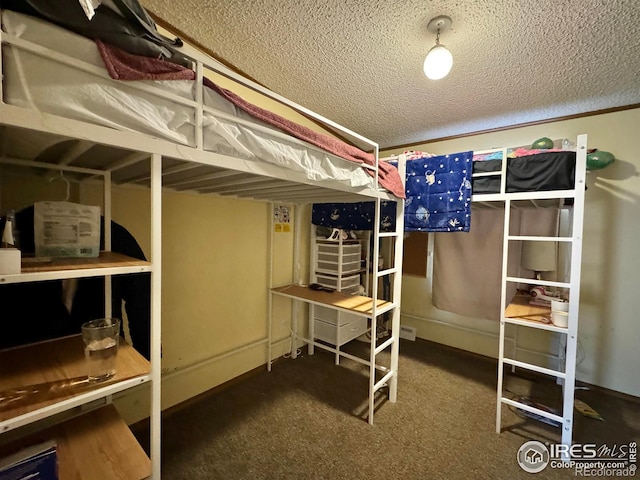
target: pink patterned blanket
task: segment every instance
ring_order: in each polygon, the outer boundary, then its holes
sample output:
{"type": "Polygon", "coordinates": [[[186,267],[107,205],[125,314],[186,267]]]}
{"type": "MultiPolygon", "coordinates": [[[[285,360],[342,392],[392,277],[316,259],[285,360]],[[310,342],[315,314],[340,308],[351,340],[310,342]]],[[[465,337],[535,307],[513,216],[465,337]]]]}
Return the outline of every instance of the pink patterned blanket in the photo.
{"type": "MultiPolygon", "coordinates": [[[[289,134],[323,149],[340,157],[356,163],[375,165],[374,156],[331,136],[319,133],[246,101],[234,93],[216,85],[205,77],[204,84],[249,114],[278,128],[289,134]]],[[[180,65],[154,58],[134,55],[97,40],[97,45],[108,72],[113,79],[122,80],[195,80],[195,72],[180,65]]],[[[379,162],[379,184],[400,198],[405,198],[404,187],[397,169],[393,166],[385,162],[379,162]]],[[[372,175],[372,170],[366,169],[372,175]]]]}

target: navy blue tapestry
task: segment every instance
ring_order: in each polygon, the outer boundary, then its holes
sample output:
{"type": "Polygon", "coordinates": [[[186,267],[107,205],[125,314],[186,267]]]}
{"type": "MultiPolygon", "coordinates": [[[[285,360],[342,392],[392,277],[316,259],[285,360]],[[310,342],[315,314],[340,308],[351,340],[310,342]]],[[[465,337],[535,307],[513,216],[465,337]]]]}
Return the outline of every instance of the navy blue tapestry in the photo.
{"type": "MultiPolygon", "coordinates": [[[[373,221],[375,217],[375,202],[357,202],[355,203],[327,203],[313,204],[312,215],[312,224],[332,228],[338,228],[346,230],[373,230],[374,226],[373,221]]],[[[381,201],[380,231],[395,231],[396,215],[396,202],[390,201],[381,201]]]]}
{"type": "Polygon", "coordinates": [[[469,231],[470,225],[472,163],[473,151],[416,159],[407,161],[405,215],[405,231],[421,231],[438,232],[469,231]]]}

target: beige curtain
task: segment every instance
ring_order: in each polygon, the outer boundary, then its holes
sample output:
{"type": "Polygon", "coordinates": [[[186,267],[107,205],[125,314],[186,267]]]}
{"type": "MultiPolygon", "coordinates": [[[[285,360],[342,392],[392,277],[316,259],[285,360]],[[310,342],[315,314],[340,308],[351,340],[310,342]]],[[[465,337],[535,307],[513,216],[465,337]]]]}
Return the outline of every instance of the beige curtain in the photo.
{"type": "MultiPolygon", "coordinates": [[[[469,233],[435,233],[434,242],[433,302],[436,308],[470,317],[499,320],[501,311],[500,298],[501,286],[504,209],[481,208],[476,207],[472,208],[472,221],[469,233]]],[[[558,211],[554,209],[512,209],[511,221],[511,235],[555,235],[557,228],[558,211]]],[[[520,270],[520,242],[511,242],[509,250],[508,275],[530,277],[530,272],[520,270]]],[[[507,299],[515,295],[516,285],[508,284],[507,299]]]]}

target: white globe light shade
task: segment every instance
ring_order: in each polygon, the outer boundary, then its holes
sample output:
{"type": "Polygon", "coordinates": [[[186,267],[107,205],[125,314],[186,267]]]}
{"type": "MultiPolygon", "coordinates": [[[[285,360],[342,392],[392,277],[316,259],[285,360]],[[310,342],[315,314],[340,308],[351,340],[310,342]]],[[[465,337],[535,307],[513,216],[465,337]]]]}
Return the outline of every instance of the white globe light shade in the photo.
{"type": "Polygon", "coordinates": [[[429,52],[424,62],[424,72],[427,77],[432,80],[437,80],[445,77],[451,70],[453,62],[452,54],[442,45],[435,45],[429,52]]]}

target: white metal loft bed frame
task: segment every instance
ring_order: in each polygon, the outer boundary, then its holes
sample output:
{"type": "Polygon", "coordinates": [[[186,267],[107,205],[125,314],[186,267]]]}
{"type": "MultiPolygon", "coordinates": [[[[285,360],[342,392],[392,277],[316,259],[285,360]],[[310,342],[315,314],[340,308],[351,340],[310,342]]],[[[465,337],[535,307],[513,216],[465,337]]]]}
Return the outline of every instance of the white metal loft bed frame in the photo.
{"type": "MultiPolygon", "coordinates": [[[[566,190],[519,192],[507,192],[508,148],[504,148],[475,151],[478,155],[498,152],[502,152],[502,162],[500,171],[473,174],[473,178],[492,176],[500,178],[500,190],[496,193],[473,194],[471,201],[492,208],[504,208],[504,226],[501,293],[501,313],[499,333],[499,350],[497,380],[496,432],[501,433],[502,403],[557,422],[561,430],[561,443],[571,447],[573,427],[573,412],[577,351],[583,223],[585,202],[587,134],[577,136],[576,164],[573,189],[566,190]],[[537,241],[561,243],[571,246],[569,279],[565,281],[549,281],[521,278],[508,274],[507,265],[511,243],[522,241],[537,241]],[[514,368],[520,368],[556,378],[563,388],[562,413],[554,414],[503,396],[504,365],[514,368]],[[541,322],[542,317],[549,317],[550,312],[539,309],[532,313],[526,309],[512,308],[512,298],[508,298],[508,284],[524,284],[545,286],[569,290],[569,304],[568,327],[561,327],[541,322]],[[518,350],[522,350],[517,343],[518,333],[512,340],[505,335],[505,327],[510,324],[518,327],[539,329],[559,333],[565,340],[560,342],[564,351],[558,356],[559,367],[555,369],[547,368],[514,359],[518,350]],[[559,208],[568,211],[571,215],[568,235],[555,237],[521,236],[509,234],[511,208],[519,208],[525,205],[534,208],[559,208]],[[513,340],[511,359],[505,352],[505,343],[513,340]],[[573,199],[572,206],[563,206],[564,199],[573,199]]],[[[427,270],[428,289],[432,291],[434,236],[430,235],[428,241],[427,270]]]]}
{"type": "MultiPolygon", "coordinates": [[[[182,50],[194,60],[197,81],[200,85],[206,69],[219,73],[293,109],[373,151],[376,161],[373,186],[354,189],[340,183],[312,181],[303,173],[267,163],[253,163],[203,149],[202,119],[207,107],[203,104],[202,89],[197,89],[195,101],[185,102],[194,109],[196,121],[195,132],[196,146],[190,147],[136,132],[120,130],[45,113],[5,103],[0,104],[0,120],[3,143],[8,147],[13,138],[40,139],[45,146],[72,140],[73,145],[54,161],[38,160],[40,150],[27,157],[2,154],[0,164],[64,171],[78,181],[101,179],[104,183],[104,213],[106,226],[111,217],[111,186],[129,184],[147,187],[151,189],[151,261],[134,264],[101,262],[102,258],[78,268],[61,263],[56,268],[46,271],[23,269],[22,274],[0,275],[0,284],[40,281],[42,280],[116,275],[143,272],[151,272],[152,300],[151,323],[151,371],[124,382],[117,382],[85,395],[76,395],[65,401],[55,401],[43,408],[32,409],[19,416],[0,417],[0,432],[8,432],[40,421],[52,415],[67,412],[100,399],[109,404],[112,395],[140,383],[151,383],[151,478],[160,479],[160,412],[161,372],[160,368],[161,262],[161,192],[163,188],[260,199],[269,202],[298,204],[325,201],[361,201],[367,198],[375,200],[377,219],[380,211],[380,200],[397,200],[394,196],[378,187],[378,144],[291,101],[243,77],[186,45],[182,50]],[[89,148],[96,145],[109,152],[109,160],[102,164],[84,154],[89,148]],[[171,176],[190,174],[185,178],[172,184],[171,176]],[[219,185],[231,172],[234,179],[225,186],[219,185]]],[[[105,72],[91,65],[1,31],[2,49],[19,49],[105,78],[105,72]]],[[[392,375],[385,376],[385,382],[392,382],[392,398],[395,402],[397,375],[398,333],[385,347],[392,346],[392,375]]],[[[400,268],[396,265],[392,272],[373,271],[374,278],[395,273],[396,303],[390,308],[395,309],[394,326],[399,330],[400,268]]],[[[135,87],[163,98],[168,95],[154,87],[141,84],[135,87]]],[[[374,319],[380,314],[374,301],[370,314],[374,319]]],[[[108,280],[105,294],[108,312],[110,296],[108,280]]],[[[400,246],[396,254],[401,262],[401,233],[396,240],[400,246]]],[[[109,229],[105,232],[107,251],[110,246],[109,229]]],[[[260,341],[271,346],[271,337],[260,341]]],[[[0,87],[0,97],[4,99],[3,83],[0,87]]],[[[372,360],[379,351],[379,345],[372,353],[372,360]]],[[[379,249],[378,235],[373,249],[379,249]]],[[[265,361],[271,367],[271,357],[265,361]]],[[[373,385],[377,390],[383,385],[373,385]]]]}

